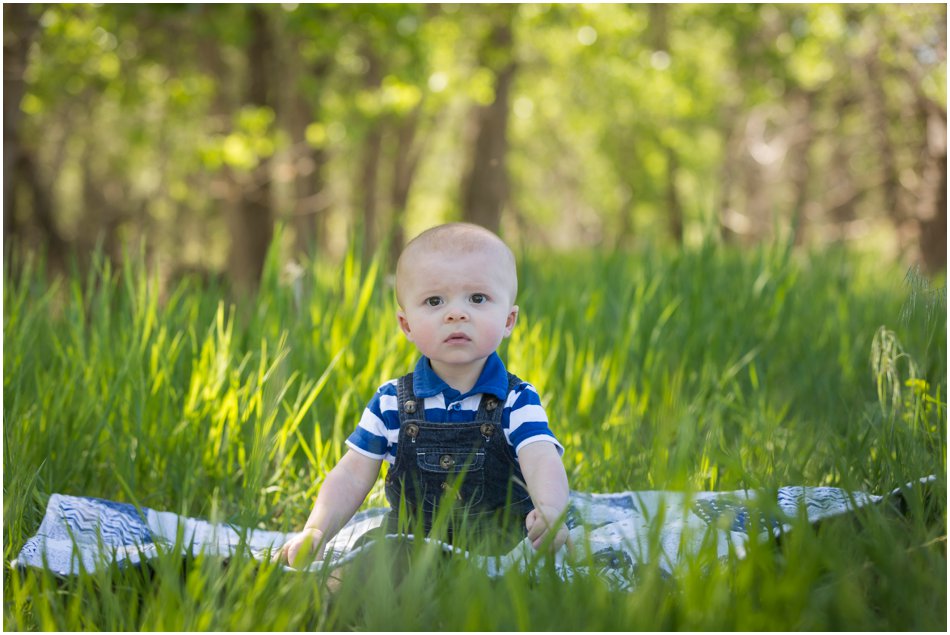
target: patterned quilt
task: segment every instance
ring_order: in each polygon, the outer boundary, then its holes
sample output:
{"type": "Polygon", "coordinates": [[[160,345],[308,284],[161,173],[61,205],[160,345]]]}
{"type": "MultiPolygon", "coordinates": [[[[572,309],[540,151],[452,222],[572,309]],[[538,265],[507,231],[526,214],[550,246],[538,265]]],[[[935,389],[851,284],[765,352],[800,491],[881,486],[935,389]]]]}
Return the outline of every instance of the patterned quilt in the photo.
{"type": "MultiPolygon", "coordinates": [[[[600,575],[616,590],[628,590],[635,582],[637,570],[650,562],[671,575],[680,560],[699,553],[702,546],[714,541],[718,558],[743,557],[750,540],[762,540],[790,531],[794,519],[804,517],[810,524],[851,513],[863,506],[886,503],[899,504],[907,487],[926,487],[936,479],[932,475],[882,496],[830,487],[785,486],[772,493],[746,491],[683,493],[668,491],[632,491],[613,493],[571,492],[571,507],[567,522],[574,551],[562,548],[554,556],[554,569],[564,581],[579,575],[600,575]]],[[[108,566],[140,566],[169,549],[180,548],[185,554],[229,557],[242,548],[261,561],[293,534],[240,527],[96,498],[52,494],[38,532],[26,542],[12,565],[21,568],[46,568],[63,577],[108,566]]],[[[376,508],[359,511],[328,545],[324,563],[311,565],[336,567],[350,561],[370,545],[365,541],[357,546],[360,537],[379,526],[388,509],[376,508]]],[[[494,578],[513,568],[525,570],[543,561],[525,540],[504,556],[485,556],[464,552],[447,544],[432,541],[448,552],[467,558],[494,578]]]]}

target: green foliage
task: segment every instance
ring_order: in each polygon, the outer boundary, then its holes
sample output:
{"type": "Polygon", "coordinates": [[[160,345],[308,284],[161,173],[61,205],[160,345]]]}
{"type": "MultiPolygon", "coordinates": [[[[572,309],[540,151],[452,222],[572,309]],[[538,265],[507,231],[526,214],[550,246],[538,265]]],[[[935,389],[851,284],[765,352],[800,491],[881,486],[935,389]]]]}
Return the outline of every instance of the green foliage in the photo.
{"type": "MultiPolygon", "coordinates": [[[[161,555],[151,572],[107,570],[61,582],[42,572],[4,572],[4,628],[16,630],[825,630],[944,630],[946,626],[946,293],[877,260],[839,251],[795,257],[781,244],[741,253],[709,242],[684,252],[521,254],[520,323],[501,351],[510,368],[537,385],[560,440],[572,488],[583,491],[772,489],[787,484],[831,485],[880,493],[930,473],[939,479],[931,501],[910,497],[908,515],[897,518],[876,507],[814,530],[801,519],[781,544],[752,545],[747,556],[716,564],[707,552],[665,579],[653,565],[641,570],[633,593],[611,594],[596,577],[562,584],[548,571],[509,574],[495,582],[422,546],[398,584],[385,574],[398,554],[379,553],[330,600],[321,575],[290,574],[240,554],[226,566],[216,559],[161,555]]],[[[190,277],[165,290],[138,254],[119,271],[101,255],[85,278],[75,272],[47,285],[42,259],[27,257],[6,262],[4,281],[4,557],[8,563],[35,531],[50,493],[97,496],[252,527],[293,530],[305,519],[322,478],[344,451],[343,443],[377,384],[410,368],[416,353],[397,330],[393,292],[378,260],[364,266],[352,249],[340,267],[323,259],[282,268],[277,235],[256,301],[227,304],[225,288],[190,277]]],[[[366,504],[385,504],[379,485],[366,504]]]]}
{"type": "MultiPolygon", "coordinates": [[[[456,216],[457,187],[465,172],[472,107],[493,102],[497,74],[509,61],[515,63],[505,162],[511,194],[509,230],[558,245],[643,244],[668,239],[672,196],[681,208],[688,239],[729,209],[751,218],[750,240],[767,239],[790,224],[800,198],[809,205],[807,240],[827,236],[826,224],[840,224],[838,202],[854,200],[852,212],[863,226],[887,226],[919,214],[926,126],[919,113],[946,110],[945,7],[937,5],[545,5],[293,4],[271,5],[97,5],[49,4],[34,7],[40,26],[29,54],[17,139],[36,163],[52,202],[53,223],[68,242],[89,249],[102,230],[134,244],[141,235],[174,264],[220,269],[225,258],[228,201],[239,200],[249,172],[268,159],[272,191],[274,217],[292,224],[301,212],[294,193],[306,184],[321,188],[318,213],[327,219],[321,236],[306,236],[340,255],[344,249],[328,227],[358,228],[367,185],[351,183],[365,157],[363,141],[381,135],[375,218],[379,236],[405,224],[411,229],[456,216]],[[267,107],[248,103],[251,20],[265,20],[272,39],[267,107]],[[486,42],[492,25],[510,17],[513,36],[511,49],[486,42]],[[407,206],[387,199],[400,177],[412,191],[407,206]],[[815,166],[799,192],[793,184],[807,165],[815,166]],[[418,156],[419,169],[408,174],[404,165],[418,156]],[[755,183],[763,183],[769,195],[757,196],[755,183]],[[900,196],[882,191],[899,183],[900,196]]],[[[38,225],[22,204],[16,225],[38,225]]]]}

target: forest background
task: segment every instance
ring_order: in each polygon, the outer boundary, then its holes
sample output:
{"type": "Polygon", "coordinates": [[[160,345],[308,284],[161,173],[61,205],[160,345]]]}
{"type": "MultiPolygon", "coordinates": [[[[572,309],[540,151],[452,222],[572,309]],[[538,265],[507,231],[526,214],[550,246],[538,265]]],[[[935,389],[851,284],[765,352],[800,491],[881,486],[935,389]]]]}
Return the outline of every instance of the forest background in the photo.
{"type": "Polygon", "coordinates": [[[238,290],[256,288],[276,223],[286,227],[280,247],[287,263],[315,255],[338,260],[354,245],[367,256],[382,248],[394,255],[407,237],[438,221],[469,220],[499,231],[513,244],[553,250],[588,248],[628,250],[650,244],[693,244],[712,234],[731,244],[750,245],[782,236],[803,247],[845,242],[886,259],[938,272],[946,267],[946,5],[674,4],[344,5],[282,3],[232,5],[4,4],[4,244],[46,250],[53,270],[65,268],[72,252],[83,262],[97,244],[115,263],[143,243],[149,264],[167,285],[188,273],[228,279],[238,290]]]}

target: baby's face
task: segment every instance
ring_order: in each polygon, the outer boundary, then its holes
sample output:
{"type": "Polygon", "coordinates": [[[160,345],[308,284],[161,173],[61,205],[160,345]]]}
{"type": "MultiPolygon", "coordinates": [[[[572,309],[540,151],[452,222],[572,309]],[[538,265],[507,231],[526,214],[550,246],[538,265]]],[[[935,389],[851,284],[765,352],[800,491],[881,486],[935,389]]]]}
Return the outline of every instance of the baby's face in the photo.
{"type": "Polygon", "coordinates": [[[503,338],[509,335],[516,322],[518,309],[513,303],[514,280],[510,264],[490,251],[470,251],[450,254],[440,253],[420,253],[407,262],[398,281],[401,309],[398,314],[400,326],[405,334],[432,363],[438,374],[441,365],[461,366],[479,364],[496,350],[503,338]]]}

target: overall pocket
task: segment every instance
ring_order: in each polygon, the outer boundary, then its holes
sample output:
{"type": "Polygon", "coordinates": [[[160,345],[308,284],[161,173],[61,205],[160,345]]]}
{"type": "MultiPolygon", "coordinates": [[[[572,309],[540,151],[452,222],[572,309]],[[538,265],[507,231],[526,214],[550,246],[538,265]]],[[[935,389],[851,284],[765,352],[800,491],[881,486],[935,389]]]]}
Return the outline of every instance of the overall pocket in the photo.
{"type": "Polygon", "coordinates": [[[485,451],[480,449],[472,451],[460,451],[456,448],[441,448],[435,447],[417,451],[416,459],[424,496],[424,502],[427,508],[434,510],[444,496],[454,496],[458,505],[468,507],[476,505],[482,500],[484,493],[484,473],[485,451]]]}

